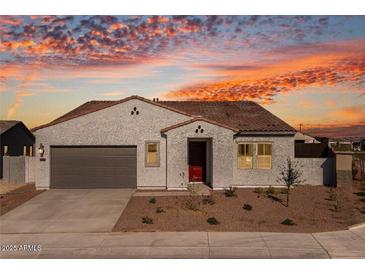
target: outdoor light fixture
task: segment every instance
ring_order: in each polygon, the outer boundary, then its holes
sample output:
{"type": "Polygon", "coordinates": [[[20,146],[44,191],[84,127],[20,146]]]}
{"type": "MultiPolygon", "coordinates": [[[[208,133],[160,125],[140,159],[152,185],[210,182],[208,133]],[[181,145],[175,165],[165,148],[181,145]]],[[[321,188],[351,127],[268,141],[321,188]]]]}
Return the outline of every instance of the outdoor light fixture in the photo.
{"type": "Polygon", "coordinates": [[[38,151],[40,155],[40,157],[43,157],[45,149],[44,151],[44,146],[41,142],[38,149],[38,151]]]}

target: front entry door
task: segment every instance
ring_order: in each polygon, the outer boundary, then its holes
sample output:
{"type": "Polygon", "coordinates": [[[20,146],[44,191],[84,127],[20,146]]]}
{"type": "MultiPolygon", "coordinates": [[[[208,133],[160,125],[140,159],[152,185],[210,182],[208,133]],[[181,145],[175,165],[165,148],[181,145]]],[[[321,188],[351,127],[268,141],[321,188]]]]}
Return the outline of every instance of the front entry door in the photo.
{"type": "Polygon", "coordinates": [[[206,142],[198,141],[190,141],[189,144],[189,181],[192,182],[205,182],[206,180],[206,142]]]}

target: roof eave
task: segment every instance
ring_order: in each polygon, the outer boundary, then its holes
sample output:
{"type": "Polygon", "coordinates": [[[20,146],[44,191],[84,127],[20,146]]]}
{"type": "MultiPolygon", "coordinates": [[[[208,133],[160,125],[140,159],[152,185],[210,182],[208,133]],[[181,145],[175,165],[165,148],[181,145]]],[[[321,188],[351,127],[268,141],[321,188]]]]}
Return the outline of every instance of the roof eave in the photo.
{"type": "Polygon", "coordinates": [[[203,118],[199,117],[195,117],[195,118],[179,123],[165,128],[161,129],[161,133],[167,133],[167,132],[183,126],[189,125],[189,124],[200,121],[215,125],[216,126],[224,128],[232,131],[236,133],[240,132],[239,131],[238,129],[213,121],[203,118]]]}
{"type": "Polygon", "coordinates": [[[296,132],[297,131],[240,131],[235,135],[238,136],[263,136],[267,135],[272,136],[294,136],[296,132]]]}

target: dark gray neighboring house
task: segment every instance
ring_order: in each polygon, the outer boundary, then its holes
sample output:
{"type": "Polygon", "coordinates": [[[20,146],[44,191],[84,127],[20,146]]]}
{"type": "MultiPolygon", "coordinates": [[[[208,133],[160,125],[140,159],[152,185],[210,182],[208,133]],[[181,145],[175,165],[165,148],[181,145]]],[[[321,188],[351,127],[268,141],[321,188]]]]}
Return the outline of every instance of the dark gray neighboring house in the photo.
{"type": "Polygon", "coordinates": [[[3,156],[20,156],[24,155],[29,156],[33,156],[34,152],[34,148],[35,138],[33,134],[29,130],[21,121],[9,120],[0,120],[0,147],[1,151],[0,174],[0,178],[4,177],[3,176],[3,156]]]}

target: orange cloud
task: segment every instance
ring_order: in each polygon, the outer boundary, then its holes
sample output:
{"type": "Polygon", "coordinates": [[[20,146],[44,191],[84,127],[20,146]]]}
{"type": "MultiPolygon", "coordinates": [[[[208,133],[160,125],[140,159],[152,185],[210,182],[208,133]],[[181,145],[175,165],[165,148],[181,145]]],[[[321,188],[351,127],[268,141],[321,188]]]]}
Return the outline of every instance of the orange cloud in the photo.
{"type": "Polygon", "coordinates": [[[35,94],[33,93],[28,92],[24,91],[20,91],[22,92],[17,92],[16,94],[14,103],[11,105],[7,113],[7,119],[8,119],[12,118],[21,104],[22,102],[22,98],[25,97],[33,96],[35,94]]]}
{"type": "MultiPolygon", "coordinates": [[[[163,96],[167,98],[198,100],[243,100],[248,99],[259,100],[264,103],[270,103],[276,94],[289,92],[307,87],[311,87],[334,86],[347,83],[348,84],[357,85],[361,83],[365,73],[365,49],[359,46],[359,42],[364,43],[365,41],[352,41],[335,45],[319,45],[320,50],[316,51],[314,45],[309,52],[299,54],[297,49],[292,49],[292,52],[288,51],[282,60],[276,60],[272,63],[256,65],[251,63],[247,64],[240,64],[234,63],[226,65],[204,65],[203,69],[210,71],[212,75],[216,75],[219,80],[198,84],[174,91],[169,92],[163,96]],[[344,44],[348,46],[340,48],[344,44]]],[[[276,54],[275,50],[272,54],[276,54]]]]}
{"type": "Polygon", "coordinates": [[[334,114],[339,117],[345,120],[353,122],[364,122],[365,124],[365,106],[348,106],[350,107],[345,107],[335,112],[334,114]]]}

